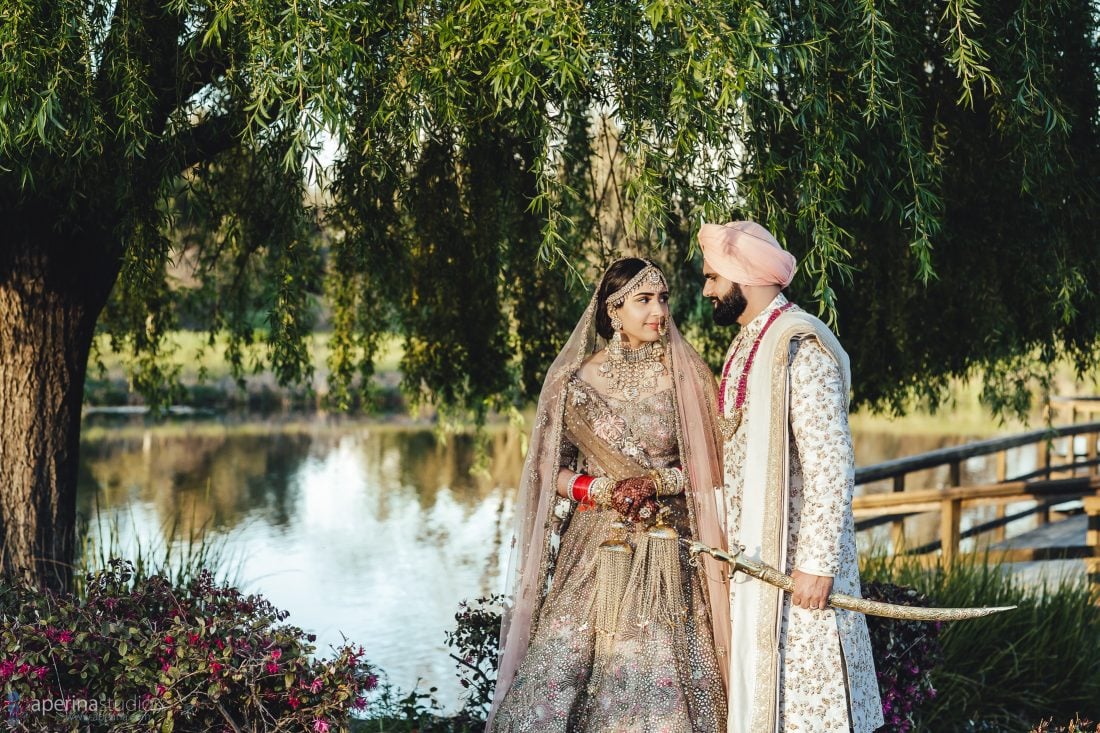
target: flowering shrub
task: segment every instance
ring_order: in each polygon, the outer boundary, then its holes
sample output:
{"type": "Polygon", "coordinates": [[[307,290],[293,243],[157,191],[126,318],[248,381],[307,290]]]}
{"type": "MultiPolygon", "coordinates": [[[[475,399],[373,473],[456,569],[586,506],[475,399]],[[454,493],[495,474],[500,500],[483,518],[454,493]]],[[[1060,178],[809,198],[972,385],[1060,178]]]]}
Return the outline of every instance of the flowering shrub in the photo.
{"type": "Polygon", "coordinates": [[[1100,732],[1100,725],[1096,724],[1085,718],[1075,717],[1074,719],[1064,724],[1054,724],[1053,720],[1049,721],[1043,721],[1029,733],[1095,733],[1100,732]]]}
{"type": "Polygon", "coordinates": [[[131,563],[112,559],[108,568],[87,577],[85,598],[34,590],[0,580],[0,715],[9,730],[22,731],[260,731],[290,730],[328,733],[346,725],[352,709],[362,709],[379,678],[363,658],[363,648],[344,645],[329,659],[310,659],[315,637],[283,622],[288,616],[258,595],[245,596],[230,586],[216,584],[208,572],[202,571],[184,587],[174,587],[163,575],[135,579],[131,563]]]}
{"type": "MultiPolygon", "coordinates": [[[[939,639],[941,624],[937,622],[912,622],[867,615],[868,624],[886,724],[878,730],[894,733],[906,733],[915,729],[914,713],[923,701],[935,698],[936,693],[931,677],[932,670],[942,662],[943,655],[939,639]]],[[[912,589],[888,583],[870,582],[862,585],[863,598],[901,605],[926,607],[932,605],[928,598],[912,589]]]]}
{"type": "MultiPolygon", "coordinates": [[[[930,673],[943,660],[939,639],[940,624],[903,621],[867,616],[886,723],[881,731],[904,733],[915,730],[914,713],[921,703],[936,696],[930,673]]],[[[501,616],[498,610],[504,597],[479,598],[474,604],[462,603],[456,617],[456,631],[447,633],[447,642],[452,648],[451,656],[456,660],[462,685],[470,691],[461,717],[474,720],[487,714],[494,690],[501,616]]],[[[896,604],[926,607],[932,605],[928,598],[911,589],[887,583],[872,582],[863,585],[863,597],[896,604]]]]}
{"type": "Polygon", "coordinates": [[[495,687],[501,622],[500,608],[505,597],[501,595],[494,595],[488,598],[479,598],[472,605],[463,600],[456,616],[456,630],[446,633],[446,640],[451,649],[450,656],[456,661],[460,683],[468,692],[463,712],[467,717],[484,719],[487,714],[495,687]]]}

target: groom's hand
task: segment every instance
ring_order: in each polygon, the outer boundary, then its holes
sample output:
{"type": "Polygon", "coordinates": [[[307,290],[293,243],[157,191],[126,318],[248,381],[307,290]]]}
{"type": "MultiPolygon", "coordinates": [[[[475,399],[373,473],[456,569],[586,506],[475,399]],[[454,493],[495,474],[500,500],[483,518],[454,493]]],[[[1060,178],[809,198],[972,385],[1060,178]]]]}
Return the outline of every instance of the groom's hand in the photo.
{"type": "Polygon", "coordinates": [[[792,593],[792,603],[805,609],[812,610],[824,609],[827,605],[827,600],[831,592],[833,581],[833,577],[813,575],[795,569],[791,575],[794,582],[794,589],[792,593]]]}

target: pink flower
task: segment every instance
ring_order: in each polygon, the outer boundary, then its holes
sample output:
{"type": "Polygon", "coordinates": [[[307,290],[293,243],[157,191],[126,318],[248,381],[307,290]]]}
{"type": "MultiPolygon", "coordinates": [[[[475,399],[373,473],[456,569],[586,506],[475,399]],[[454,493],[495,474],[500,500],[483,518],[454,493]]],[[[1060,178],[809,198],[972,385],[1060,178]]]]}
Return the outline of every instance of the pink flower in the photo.
{"type": "Polygon", "coordinates": [[[370,691],[376,688],[378,683],[378,676],[374,674],[371,674],[367,676],[364,687],[365,686],[366,691],[370,691]]]}
{"type": "Polygon", "coordinates": [[[15,666],[14,662],[6,658],[3,662],[0,662],[0,679],[5,679],[13,675],[15,671],[15,666]]]}
{"type": "Polygon", "coordinates": [[[288,703],[292,709],[297,709],[300,704],[300,699],[293,694],[288,695],[288,703]]]}
{"type": "Polygon", "coordinates": [[[266,669],[269,674],[275,674],[278,672],[279,668],[278,664],[274,661],[270,661],[266,663],[266,669]]]}
{"type": "Polygon", "coordinates": [[[621,416],[610,415],[602,415],[593,422],[593,430],[599,438],[609,443],[615,443],[622,438],[626,428],[626,422],[621,416]]]}
{"type": "Polygon", "coordinates": [[[323,684],[320,678],[316,678],[311,684],[309,688],[311,693],[316,694],[322,688],[323,684]]]}
{"type": "Polygon", "coordinates": [[[166,691],[166,687],[162,684],[158,684],[156,687],[156,697],[162,697],[166,691]]]}
{"type": "Polygon", "coordinates": [[[61,630],[58,635],[57,638],[61,643],[66,644],[72,641],[74,637],[73,632],[69,630],[61,630]]]}
{"type": "Polygon", "coordinates": [[[282,652],[280,648],[276,648],[271,651],[271,655],[272,659],[277,660],[281,659],[282,652]]]}
{"type": "Polygon", "coordinates": [[[361,696],[357,696],[354,701],[354,707],[358,710],[363,710],[366,706],[366,700],[361,696]]]}
{"type": "Polygon", "coordinates": [[[40,666],[34,669],[34,673],[38,679],[43,679],[47,672],[47,668],[44,666],[40,666]]]}
{"type": "Polygon", "coordinates": [[[328,733],[329,729],[329,724],[322,719],[315,719],[313,725],[313,730],[317,733],[328,733]]]}

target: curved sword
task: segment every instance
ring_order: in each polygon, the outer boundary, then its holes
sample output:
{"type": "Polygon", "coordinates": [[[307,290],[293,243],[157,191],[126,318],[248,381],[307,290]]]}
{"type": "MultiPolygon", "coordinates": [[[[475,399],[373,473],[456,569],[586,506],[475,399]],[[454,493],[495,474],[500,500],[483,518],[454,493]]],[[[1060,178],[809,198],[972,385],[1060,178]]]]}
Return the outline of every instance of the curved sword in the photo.
{"type": "MultiPolygon", "coordinates": [[[[835,592],[828,597],[828,606],[881,617],[917,621],[953,621],[979,618],[1016,608],[1017,606],[964,608],[945,608],[905,606],[863,599],[835,592]]],[[[687,545],[692,559],[703,552],[731,565],[731,573],[739,571],[788,592],[793,592],[795,580],[771,566],[744,556],[742,547],[732,552],[725,552],[696,541],[681,540],[687,545]]]]}

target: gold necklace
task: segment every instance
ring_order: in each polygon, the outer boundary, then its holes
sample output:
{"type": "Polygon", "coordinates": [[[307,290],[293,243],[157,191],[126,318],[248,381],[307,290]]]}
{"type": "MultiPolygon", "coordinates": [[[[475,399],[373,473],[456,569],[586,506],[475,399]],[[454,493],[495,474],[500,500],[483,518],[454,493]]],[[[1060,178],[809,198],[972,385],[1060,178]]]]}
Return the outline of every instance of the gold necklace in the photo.
{"type": "Polygon", "coordinates": [[[610,393],[621,393],[627,400],[636,401],[642,393],[655,391],[659,377],[667,371],[661,360],[664,354],[664,346],[660,341],[650,342],[636,349],[622,349],[621,339],[613,339],[607,351],[608,356],[597,372],[607,379],[610,393]]]}

